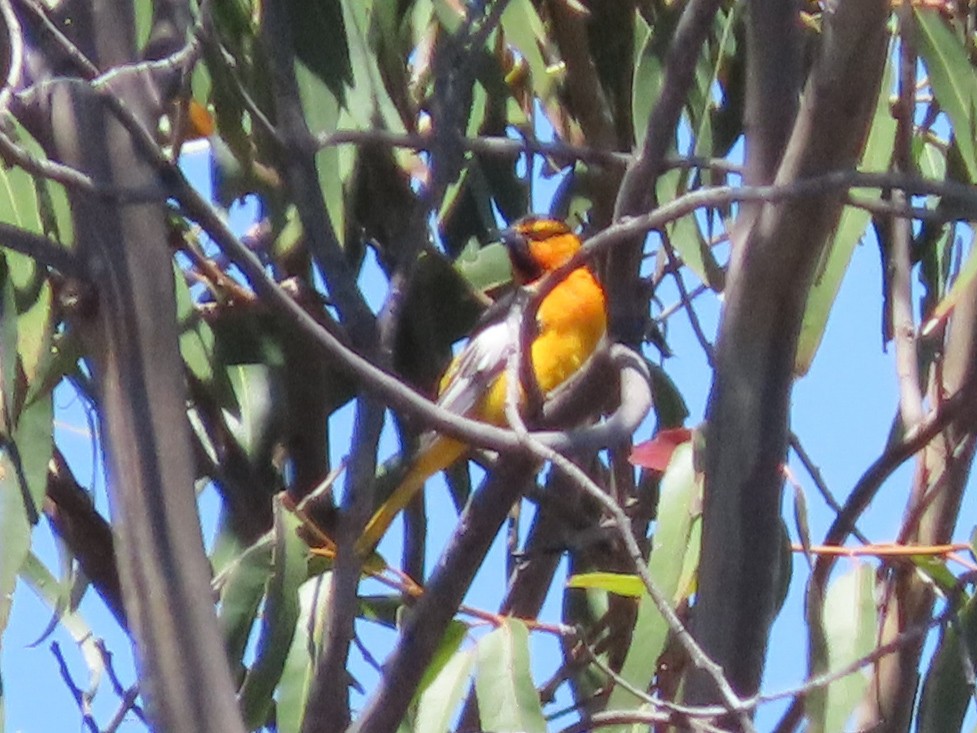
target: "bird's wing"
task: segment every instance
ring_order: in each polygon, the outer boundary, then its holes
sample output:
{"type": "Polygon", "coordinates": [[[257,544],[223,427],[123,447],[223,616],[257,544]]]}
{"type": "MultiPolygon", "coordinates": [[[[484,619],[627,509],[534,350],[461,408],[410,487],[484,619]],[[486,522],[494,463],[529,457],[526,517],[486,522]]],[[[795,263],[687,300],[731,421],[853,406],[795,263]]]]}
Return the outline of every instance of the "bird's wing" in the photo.
{"type": "Polygon", "coordinates": [[[485,327],[474,336],[452,363],[442,380],[438,404],[453,413],[477,418],[476,410],[478,403],[498,377],[505,371],[508,358],[516,347],[506,321],[501,321],[485,327]]]}

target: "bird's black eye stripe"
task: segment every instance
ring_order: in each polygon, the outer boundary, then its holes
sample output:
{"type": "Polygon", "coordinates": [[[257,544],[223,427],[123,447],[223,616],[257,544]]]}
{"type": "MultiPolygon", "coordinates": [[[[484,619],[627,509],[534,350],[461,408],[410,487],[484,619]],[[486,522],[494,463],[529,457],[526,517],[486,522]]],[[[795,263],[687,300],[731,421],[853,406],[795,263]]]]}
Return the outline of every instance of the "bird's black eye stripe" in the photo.
{"type": "Polygon", "coordinates": [[[524,281],[530,282],[542,276],[543,271],[540,265],[533,256],[530,247],[529,241],[523,233],[514,229],[509,229],[502,233],[501,240],[508,250],[512,265],[524,281]]]}

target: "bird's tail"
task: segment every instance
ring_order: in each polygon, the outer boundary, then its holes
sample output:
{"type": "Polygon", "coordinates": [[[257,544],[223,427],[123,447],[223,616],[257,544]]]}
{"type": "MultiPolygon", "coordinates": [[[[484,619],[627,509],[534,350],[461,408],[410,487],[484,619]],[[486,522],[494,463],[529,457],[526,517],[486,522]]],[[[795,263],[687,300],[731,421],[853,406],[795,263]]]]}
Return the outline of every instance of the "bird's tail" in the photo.
{"type": "Polygon", "coordinates": [[[463,443],[449,438],[436,436],[415,458],[405,478],[400,482],[387,499],[376,511],[369,521],[355,545],[357,555],[364,557],[371,553],[396,517],[422,488],[429,477],[451,465],[465,453],[466,447],[463,443]]]}

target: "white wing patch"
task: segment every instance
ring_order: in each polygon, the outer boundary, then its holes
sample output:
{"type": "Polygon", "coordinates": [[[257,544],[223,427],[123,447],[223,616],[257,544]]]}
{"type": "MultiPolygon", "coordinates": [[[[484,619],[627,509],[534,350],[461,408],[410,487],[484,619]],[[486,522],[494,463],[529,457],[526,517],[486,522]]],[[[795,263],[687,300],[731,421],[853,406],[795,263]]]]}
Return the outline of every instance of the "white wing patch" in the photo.
{"type": "Polygon", "coordinates": [[[457,414],[469,416],[488,389],[505,370],[509,355],[515,351],[515,344],[509,332],[508,324],[503,321],[487,327],[475,335],[456,358],[449,368],[447,381],[443,386],[438,399],[438,404],[448,410],[457,414]]]}

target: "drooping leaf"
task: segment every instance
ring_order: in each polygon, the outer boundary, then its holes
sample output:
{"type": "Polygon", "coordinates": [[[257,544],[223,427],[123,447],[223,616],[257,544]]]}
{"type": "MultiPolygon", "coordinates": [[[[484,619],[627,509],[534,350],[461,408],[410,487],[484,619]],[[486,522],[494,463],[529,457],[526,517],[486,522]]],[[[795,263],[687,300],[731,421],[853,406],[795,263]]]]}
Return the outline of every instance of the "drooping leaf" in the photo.
{"type": "Polygon", "coordinates": [[[930,86],[940,106],[950,119],[953,128],[954,138],[971,183],[977,182],[977,99],[977,75],[969,59],[963,38],[937,8],[918,7],[913,9],[918,30],[917,37],[919,52],[929,77],[930,86]]]}
{"type": "Polygon", "coordinates": [[[214,378],[215,340],[211,327],[201,319],[195,309],[191,295],[181,271],[175,267],[174,278],[177,307],[177,316],[180,333],[180,350],[189,371],[205,385],[210,384],[214,378]]]}
{"type": "Polygon", "coordinates": [[[242,716],[248,728],[253,729],[266,723],[272,703],[272,696],[281,678],[300,612],[298,591],[307,574],[307,547],[298,534],[300,523],[296,516],[285,509],[281,497],[275,499],[274,541],[272,551],[272,571],[265,586],[264,605],[254,662],[247,672],[239,692],[242,716]]]}
{"type": "Polygon", "coordinates": [[[353,70],[347,38],[347,32],[341,0],[319,0],[313,4],[299,0],[290,0],[287,4],[291,22],[295,52],[298,59],[324,83],[332,94],[341,102],[345,101],[346,88],[353,84],[353,70]]]}
{"type": "Polygon", "coordinates": [[[259,608],[264,590],[272,570],[272,539],[270,535],[256,542],[223,570],[216,582],[220,590],[219,603],[219,620],[224,636],[228,657],[233,669],[241,664],[247,642],[259,608]]]}
{"type": "Polygon", "coordinates": [[[680,428],[690,413],[680,390],[666,370],[653,361],[646,360],[650,373],[654,403],[653,407],[659,429],[680,428]]]}
{"type": "Polygon", "coordinates": [[[399,113],[388,92],[378,65],[378,59],[369,37],[373,15],[376,11],[374,3],[367,3],[360,0],[342,0],[343,23],[346,29],[352,75],[352,83],[343,106],[348,113],[352,124],[359,129],[370,129],[378,124],[391,132],[405,132],[399,113]]]}
{"type": "Polygon", "coordinates": [[[634,74],[632,98],[633,128],[635,132],[637,147],[641,147],[646,130],[647,121],[655,102],[659,97],[660,90],[664,80],[664,57],[671,34],[671,30],[666,23],[657,23],[652,28],[640,17],[635,27],[637,55],[634,74]]]}
{"type": "MultiPolygon", "coordinates": [[[[840,669],[867,654],[875,645],[876,621],[874,589],[875,585],[875,571],[868,563],[857,563],[851,570],[835,580],[829,587],[825,596],[822,615],[823,635],[827,653],[827,668],[816,672],[840,669]]],[[[841,731],[868,685],[866,677],[859,671],[839,679],[824,687],[812,690],[807,699],[807,711],[811,731],[841,731]]]]}
{"type": "MultiPolygon", "coordinates": [[[[824,252],[813,284],[808,294],[795,361],[795,374],[802,376],[807,373],[821,343],[832,307],[856,246],[864,234],[870,220],[870,213],[864,209],[846,205],[842,212],[832,239],[824,252]]],[[[889,107],[889,93],[892,83],[892,67],[886,64],[876,103],[875,113],[859,166],[861,171],[882,172],[888,170],[896,129],[896,122],[889,107]]],[[[876,193],[872,195],[876,200],[880,194],[876,193]]]]}
{"type": "Polygon", "coordinates": [[[482,729],[494,733],[545,733],[546,727],[538,694],[530,674],[528,629],[523,622],[515,618],[507,619],[496,629],[481,639],[477,647],[475,682],[482,729]]]}
{"type": "MultiPolygon", "coordinates": [[[[683,216],[669,223],[666,228],[670,244],[683,263],[705,284],[717,292],[722,290],[725,277],[715,258],[712,249],[707,242],[695,217],[691,216],[683,216]]],[[[660,202],[669,202],[684,192],[684,183],[683,172],[677,169],[667,172],[659,177],[657,185],[657,197],[660,202]]]]}
{"type": "MultiPolygon", "coordinates": [[[[977,274],[977,249],[972,249],[958,273],[949,291],[939,302],[928,320],[924,325],[923,330],[924,334],[930,331],[950,314],[959,301],[967,292],[977,274]]],[[[971,230],[975,229],[971,224],[971,230]]]]}
{"type": "Polygon", "coordinates": [[[318,658],[322,650],[322,632],[330,607],[329,599],[330,573],[308,579],[298,590],[300,611],[291,643],[276,693],[277,708],[276,721],[277,730],[281,733],[299,733],[318,658]]]}
{"type": "Polygon", "coordinates": [[[444,667],[455,655],[469,631],[468,625],[460,621],[453,619],[448,625],[432,660],[425,672],[418,687],[419,693],[423,693],[441,672],[444,667]]]}
{"type": "Polygon", "coordinates": [[[227,373],[238,407],[237,414],[226,414],[226,421],[235,439],[249,458],[256,461],[266,454],[280,415],[281,402],[278,393],[278,384],[272,367],[263,363],[242,363],[228,366],[227,373]]]}
{"type": "Polygon", "coordinates": [[[920,696],[916,733],[938,733],[962,730],[966,713],[971,703],[973,691],[964,662],[965,657],[973,661],[977,652],[977,599],[970,597],[964,603],[956,618],[943,628],[937,648],[926,671],[920,696]]]}
{"type": "Polygon", "coordinates": [[[21,567],[20,577],[55,614],[58,621],[78,645],[89,671],[89,683],[86,692],[89,696],[94,696],[105,669],[105,661],[96,644],[97,640],[89,625],[77,610],[72,610],[62,600],[61,585],[35,554],[31,552],[21,567]]]}
{"type": "MultiPolygon", "coordinates": [[[[0,636],[6,627],[17,577],[30,551],[32,525],[38,519],[38,505],[44,490],[44,476],[37,476],[37,460],[45,450],[50,457],[51,421],[48,414],[45,436],[43,417],[44,401],[36,402],[34,407],[20,411],[23,396],[18,377],[18,316],[14,285],[11,278],[7,259],[0,253],[0,536],[3,540],[0,544],[0,636]],[[40,443],[36,446],[25,443],[24,439],[37,437],[40,429],[40,443]]],[[[50,411],[50,399],[45,404],[50,411]]]]}
{"type": "MultiPolygon", "coordinates": [[[[684,593],[690,592],[686,559],[690,554],[698,553],[698,547],[691,547],[690,538],[699,511],[698,507],[701,500],[701,478],[694,469],[692,444],[683,444],[675,450],[661,482],[656,525],[649,565],[651,577],[663,594],[675,604],[684,593]],[[685,576],[685,587],[681,586],[685,576]]],[[[667,624],[649,596],[643,596],[640,601],[630,648],[620,673],[621,677],[638,689],[646,689],[656,671],[659,656],[665,647],[669,632],[667,624]]],[[[633,710],[644,702],[621,685],[616,685],[607,704],[607,710],[633,710]]]]}
{"type": "Polygon", "coordinates": [[[501,23],[507,42],[517,49],[529,66],[534,92],[544,101],[549,99],[556,91],[555,79],[541,50],[541,44],[545,42],[547,37],[543,24],[531,0],[511,0],[507,5],[502,15],[501,23]]]}
{"type": "Polygon", "coordinates": [[[413,729],[414,733],[445,733],[450,729],[459,704],[470,683],[472,670],[476,657],[475,649],[465,649],[456,651],[443,665],[437,675],[420,695],[414,719],[413,729]]]}

